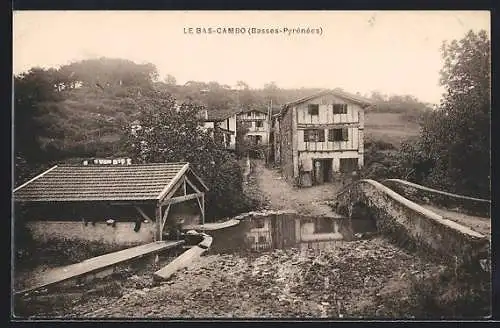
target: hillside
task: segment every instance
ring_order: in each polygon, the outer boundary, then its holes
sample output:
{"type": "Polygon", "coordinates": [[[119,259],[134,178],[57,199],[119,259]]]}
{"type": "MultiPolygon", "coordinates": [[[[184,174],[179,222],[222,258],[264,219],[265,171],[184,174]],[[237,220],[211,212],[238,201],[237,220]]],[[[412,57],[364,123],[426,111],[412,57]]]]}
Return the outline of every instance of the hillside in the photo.
{"type": "MultiPolygon", "coordinates": [[[[120,147],[119,140],[125,128],[150,100],[170,94],[179,102],[189,102],[203,105],[215,118],[221,113],[236,112],[241,110],[267,108],[272,101],[274,109],[294,100],[317,93],[320,89],[310,88],[288,89],[279,88],[273,81],[260,89],[250,89],[244,81],[237,81],[237,89],[214,82],[191,81],[181,86],[172,81],[159,81],[155,66],[148,64],[137,64],[127,60],[103,58],[77,62],[54,69],[33,68],[15,78],[16,104],[16,147],[25,159],[32,162],[43,162],[48,159],[59,160],[75,157],[98,156],[115,156],[120,147]],[[25,135],[23,131],[32,131],[32,137],[25,135]]],[[[375,104],[366,113],[366,136],[398,145],[404,138],[418,134],[418,117],[427,110],[427,105],[408,95],[390,97],[375,92],[368,98],[375,104]]]]}
{"type": "Polygon", "coordinates": [[[391,113],[383,112],[369,111],[365,113],[365,139],[378,140],[390,143],[398,147],[400,143],[406,139],[418,135],[420,127],[418,123],[413,120],[403,113],[391,113]]]}

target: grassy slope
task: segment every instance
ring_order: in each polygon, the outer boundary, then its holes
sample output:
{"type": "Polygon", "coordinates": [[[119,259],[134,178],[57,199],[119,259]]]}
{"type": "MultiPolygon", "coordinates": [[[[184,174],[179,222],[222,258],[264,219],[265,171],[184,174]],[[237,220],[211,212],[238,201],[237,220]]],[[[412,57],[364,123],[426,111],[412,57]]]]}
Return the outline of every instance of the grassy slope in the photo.
{"type": "Polygon", "coordinates": [[[417,136],[419,133],[419,127],[418,123],[410,121],[403,113],[368,112],[365,112],[365,135],[366,139],[371,139],[380,140],[391,143],[397,146],[406,139],[410,137],[417,136]]]}

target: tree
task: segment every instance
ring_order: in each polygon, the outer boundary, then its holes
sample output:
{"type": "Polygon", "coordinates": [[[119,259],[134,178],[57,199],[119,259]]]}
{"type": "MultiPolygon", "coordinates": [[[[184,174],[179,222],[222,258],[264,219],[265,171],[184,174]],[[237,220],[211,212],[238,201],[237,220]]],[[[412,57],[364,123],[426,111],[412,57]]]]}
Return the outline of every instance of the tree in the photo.
{"type": "Polygon", "coordinates": [[[39,165],[45,161],[46,153],[42,148],[42,144],[40,139],[44,137],[48,138],[60,136],[60,129],[57,123],[57,117],[59,113],[57,103],[61,100],[57,91],[56,75],[54,70],[47,70],[39,68],[32,68],[29,71],[14,77],[14,145],[16,185],[28,178],[39,165]]]}
{"type": "Polygon", "coordinates": [[[268,101],[271,101],[276,104],[277,102],[278,104],[279,97],[278,92],[279,94],[279,89],[277,85],[273,80],[272,82],[265,84],[264,87],[265,96],[268,101]]]}
{"type": "Polygon", "coordinates": [[[490,197],[490,116],[491,112],[490,93],[490,41],[485,31],[475,33],[470,30],[462,40],[443,43],[442,50],[444,65],[442,69],[440,82],[446,90],[439,109],[430,113],[426,116],[421,128],[421,135],[414,151],[419,156],[418,160],[429,172],[423,182],[434,187],[462,194],[480,197],[490,197]]]}
{"type": "Polygon", "coordinates": [[[232,215],[240,211],[248,210],[248,201],[243,194],[242,185],[242,172],[234,156],[225,150],[222,144],[216,141],[218,130],[206,131],[201,128],[201,122],[198,114],[202,107],[193,103],[185,103],[178,105],[173,97],[164,92],[155,91],[145,95],[144,99],[137,103],[137,108],[140,112],[138,119],[141,129],[133,131],[129,125],[125,127],[124,147],[135,162],[189,162],[193,168],[209,186],[210,190],[207,194],[207,218],[211,218],[232,215]]]}
{"type": "Polygon", "coordinates": [[[167,85],[176,85],[176,79],[173,75],[169,74],[168,73],[164,80],[167,85]]]}

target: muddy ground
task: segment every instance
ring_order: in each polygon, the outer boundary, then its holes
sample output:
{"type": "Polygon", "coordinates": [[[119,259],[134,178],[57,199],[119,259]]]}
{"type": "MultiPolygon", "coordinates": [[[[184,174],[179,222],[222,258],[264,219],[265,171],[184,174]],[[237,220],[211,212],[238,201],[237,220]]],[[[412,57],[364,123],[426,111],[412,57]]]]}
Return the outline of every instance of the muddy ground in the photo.
{"type": "Polygon", "coordinates": [[[169,281],[155,284],[147,273],[119,276],[94,282],[92,286],[55,295],[31,296],[31,306],[23,314],[35,317],[96,318],[246,318],[336,318],[393,317],[395,309],[386,301],[408,288],[412,280],[422,275],[439,270],[439,266],[420,260],[379,238],[343,243],[329,251],[288,249],[257,253],[233,254],[209,254],[177,274],[169,281]]]}

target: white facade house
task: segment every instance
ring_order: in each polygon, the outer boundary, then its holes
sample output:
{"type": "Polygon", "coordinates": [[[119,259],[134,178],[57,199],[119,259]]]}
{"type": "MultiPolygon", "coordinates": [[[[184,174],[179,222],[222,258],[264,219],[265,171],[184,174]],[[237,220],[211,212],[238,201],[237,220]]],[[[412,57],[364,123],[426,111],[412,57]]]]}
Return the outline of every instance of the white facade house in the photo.
{"type": "Polygon", "coordinates": [[[237,118],[238,124],[244,125],[248,130],[244,137],[249,139],[252,145],[267,145],[269,141],[268,139],[269,135],[269,129],[270,129],[267,111],[263,110],[249,110],[247,111],[242,111],[237,114],[237,118]]]}
{"type": "Polygon", "coordinates": [[[224,144],[226,149],[235,150],[236,146],[236,113],[228,113],[222,114],[215,112],[210,112],[204,109],[203,116],[203,124],[202,128],[207,129],[218,129],[222,133],[223,139],[224,144]]]}
{"type": "Polygon", "coordinates": [[[302,186],[308,186],[332,181],[335,172],[351,172],[363,166],[364,114],[364,109],[370,105],[370,101],[337,89],[327,91],[286,104],[278,115],[274,117],[274,133],[276,137],[274,144],[275,161],[280,164],[285,178],[297,182],[302,186]]]}

